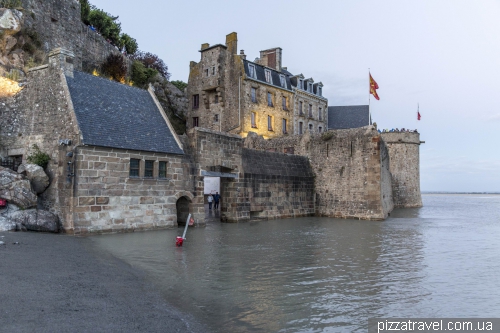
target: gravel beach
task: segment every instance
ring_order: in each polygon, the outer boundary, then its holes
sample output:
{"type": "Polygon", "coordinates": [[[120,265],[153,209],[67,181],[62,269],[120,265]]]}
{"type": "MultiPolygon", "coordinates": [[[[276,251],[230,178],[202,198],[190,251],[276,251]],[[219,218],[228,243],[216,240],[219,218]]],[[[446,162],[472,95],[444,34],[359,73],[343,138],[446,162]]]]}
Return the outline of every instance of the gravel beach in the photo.
{"type": "Polygon", "coordinates": [[[92,242],[86,238],[44,233],[16,232],[0,232],[0,331],[5,332],[207,332],[202,325],[188,315],[178,311],[158,294],[142,273],[109,254],[99,252],[92,248],[92,242]]]}

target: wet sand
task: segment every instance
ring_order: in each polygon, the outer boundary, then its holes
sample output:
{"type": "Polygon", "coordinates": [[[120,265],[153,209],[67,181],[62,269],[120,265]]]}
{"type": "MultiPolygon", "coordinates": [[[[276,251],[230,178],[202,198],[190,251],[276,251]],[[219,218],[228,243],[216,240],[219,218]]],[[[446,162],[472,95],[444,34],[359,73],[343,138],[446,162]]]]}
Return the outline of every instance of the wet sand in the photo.
{"type": "Polygon", "coordinates": [[[112,256],[95,250],[90,239],[65,235],[23,232],[0,232],[0,241],[6,244],[0,246],[0,331],[5,332],[206,332],[202,325],[187,314],[181,313],[158,293],[141,272],[112,256]]]}

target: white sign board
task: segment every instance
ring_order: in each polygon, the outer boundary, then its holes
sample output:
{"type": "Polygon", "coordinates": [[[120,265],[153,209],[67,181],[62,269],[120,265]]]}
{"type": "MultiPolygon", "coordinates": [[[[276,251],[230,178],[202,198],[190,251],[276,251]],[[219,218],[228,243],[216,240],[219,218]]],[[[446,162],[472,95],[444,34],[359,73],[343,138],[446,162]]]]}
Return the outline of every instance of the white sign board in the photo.
{"type": "Polygon", "coordinates": [[[220,178],[218,177],[204,177],[204,194],[215,194],[215,192],[219,192],[220,194],[220,178]]]}

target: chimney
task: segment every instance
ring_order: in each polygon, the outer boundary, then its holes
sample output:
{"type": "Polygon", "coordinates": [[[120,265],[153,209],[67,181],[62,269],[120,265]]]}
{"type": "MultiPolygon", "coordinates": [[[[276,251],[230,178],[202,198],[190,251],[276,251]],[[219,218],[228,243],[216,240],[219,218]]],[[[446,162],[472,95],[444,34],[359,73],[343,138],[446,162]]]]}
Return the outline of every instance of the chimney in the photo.
{"type": "Polygon", "coordinates": [[[228,49],[228,51],[230,55],[234,55],[237,54],[237,34],[236,32],[232,32],[226,36],[226,45],[228,49]]]}
{"type": "Polygon", "coordinates": [[[201,45],[201,50],[203,50],[209,48],[210,44],[208,43],[204,43],[202,44],[201,45]]]}
{"type": "Polygon", "coordinates": [[[261,51],[260,52],[261,65],[263,65],[274,69],[278,71],[281,71],[282,58],[282,49],[278,47],[261,51]]]}
{"type": "Polygon", "coordinates": [[[240,56],[242,59],[246,59],[246,55],[244,54],[244,50],[240,50],[240,56]]]}
{"type": "Polygon", "coordinates": [[[61,48],[56,48],[51,51],[48,56],[49,58],[49,65],[52,67],[61,68],[64,72],[64,74],[70,77],[73,77],[74,65],[74,57],[75,59],[74,53],[68,50],[61,48]]]}

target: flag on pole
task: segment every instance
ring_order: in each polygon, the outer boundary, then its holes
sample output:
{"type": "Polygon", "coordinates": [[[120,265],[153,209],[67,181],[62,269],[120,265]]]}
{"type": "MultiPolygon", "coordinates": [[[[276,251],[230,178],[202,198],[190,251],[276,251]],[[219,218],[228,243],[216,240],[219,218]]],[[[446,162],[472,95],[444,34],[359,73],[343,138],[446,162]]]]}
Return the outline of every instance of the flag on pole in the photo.
{"type": "Polygon", "coordinates": [[[373,95],[375,99],[379,100],[379,97],[376,91],[379,87],[375,80],[372,78],[371,74],[369,74],[370,84],[370,94],[372,94],[373,95]]]}
{"type": "Polygon", "coordinates": [[[417,115],[417,120],[420,120],[421,118],[421,116],[418,110],[417,115]]]}

